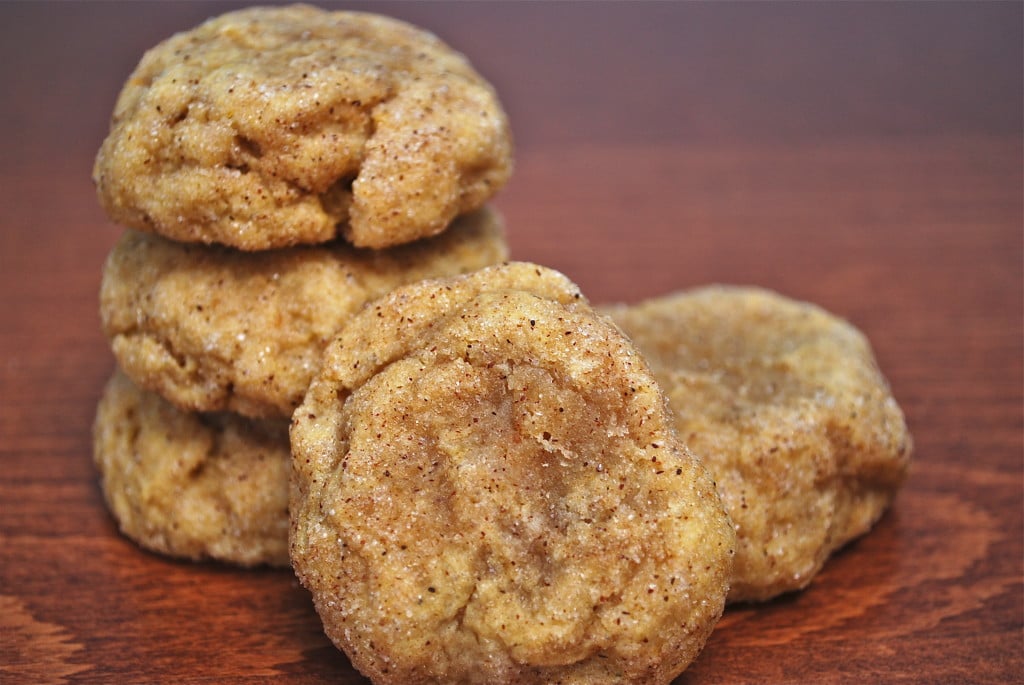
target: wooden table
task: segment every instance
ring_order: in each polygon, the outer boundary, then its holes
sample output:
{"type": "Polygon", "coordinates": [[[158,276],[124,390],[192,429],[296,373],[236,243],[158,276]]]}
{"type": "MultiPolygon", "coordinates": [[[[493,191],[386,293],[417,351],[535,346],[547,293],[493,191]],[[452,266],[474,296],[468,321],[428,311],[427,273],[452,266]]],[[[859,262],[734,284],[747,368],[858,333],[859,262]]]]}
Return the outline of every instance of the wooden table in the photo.
{"type": "MultiPolygon", "coordinates": [[[[564,270],[596,302],[637,299],[710,282],[757,284],[822,304],[866,331],[915,435],[915,459],[907,485],[875,530],[836,556],[807,591],[762,605],[731,608],[681,683],[794,682],[1020,682],[1024,676],[1022,416],[1022,5],[1018,3],[834,4],[405,4],[373,6],[433,30],[466,53],[500,91],[516,132],[518,167],[497,203],[507,219],[513,255],[564,270]]],[[[103,505],[89,451],[94,404],[114,362],[98,323],[97,296],[102,260],[120,233],[97,207],[89,172],[117,91],[143,49],[225,8],[221,4],[0,4],[0,638],[0,682],[364,682],[323,636],[307,594],[288,571],[241,571],[214,564],[179,563],[143,552],[119,535],[103,505]]]]}

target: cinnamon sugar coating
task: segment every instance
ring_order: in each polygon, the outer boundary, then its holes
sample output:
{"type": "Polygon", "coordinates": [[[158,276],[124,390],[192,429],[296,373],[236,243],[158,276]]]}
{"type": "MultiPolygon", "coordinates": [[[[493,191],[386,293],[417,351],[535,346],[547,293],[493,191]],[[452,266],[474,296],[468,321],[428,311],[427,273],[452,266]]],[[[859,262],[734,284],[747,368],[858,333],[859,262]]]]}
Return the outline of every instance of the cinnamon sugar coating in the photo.
{"type": "Polygon", "coordinates": [[[363,310],[326,349],[323,367],[292,422],[291,557],[300,580],[312,593],[327,634],[374,683],[668,683],[695,658],[721,614],[730,574],[734,535],[707,472],[677,441],[663,395],[631,343],[592,311],[573,284],[555,271],[516,262],[461,277],[404,286],[363,310]]]}

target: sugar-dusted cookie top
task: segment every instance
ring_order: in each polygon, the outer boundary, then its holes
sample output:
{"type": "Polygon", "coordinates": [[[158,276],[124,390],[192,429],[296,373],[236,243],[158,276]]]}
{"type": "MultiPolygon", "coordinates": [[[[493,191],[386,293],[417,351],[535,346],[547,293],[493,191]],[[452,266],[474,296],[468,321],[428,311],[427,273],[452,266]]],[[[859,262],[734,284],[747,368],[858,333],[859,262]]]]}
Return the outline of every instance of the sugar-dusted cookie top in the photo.
{"type": "Polygon", "coordinates": [[[126,83],[116,103],[109,134],[97,156],[93,173],[101,202],[114,221],[181,241],[219,243],[247,250],[325,242],[341,234],[357,246],[380,248],[439,233],[458,215],[480,206],[504,184],[511,171],[511,143],[507,119],[492,87],[460,55],[430,33],[394,19],[366,13],[330,12],[304,5],[244,9],[217,17],[187,32],[176,34],[147,52],[126,83]]]}
{"type": "Polygon", "coordinates": [[[340,240],[324,245],[250,253],[219,247],[178,243],[150,234],[128,231],[111,251],[104,269],[100,298],[102,323],[120,365],[131,379],[187,410],[210,411],[227,410],[258,418],[289,416],[302,398],[328,340],[365,304],[397,286],[427,278],[459,274],[500,262],[508,256],[500,217],[486,207],[458,218],[450,230],[432,238],[382,251],[354,248],[340,240]]]}
{"type": "Polygon", "coordinates": [[[694,659],[721,614],[731,568],[733,532],[706,470],[678,443],[661,391],[630,342],[589,307],[574,285],[559,273],[530,264],[512,263],[457,278],[429,281],[400,288],[362,310],[328,347],[322,368],[292,421],[291,558],[299,578],[311,591],[327,634],[374,683],[668,683],[694,659]]]}
{"type": "Polygon", "coordinates": [[[912,444],[902,413],[877,365],[867,340],[855,327],[819,307],[756,288],[714,286],[669,295],[635,305],[604,308],[640,349],[669,399],[681,440],[704,461],[735,524],[739,541],[729,601],[762,600],[805,587],[837,548],[868,531],[886,509],[906,475],[912,444]]]}
{"type": "Polygon", "coordinates": [[[97,409],[94,425],[94,459],[100,474],[104,497],[122,532],[142,547],[166,555],[197,560],[212,559],[244,566],[263,564],[287,566],[289,444],[286,420],[255,421],[225,413],[206,415],[181,411],[155,394],[138,388],[118,370],[107,384],[97,409]]]}

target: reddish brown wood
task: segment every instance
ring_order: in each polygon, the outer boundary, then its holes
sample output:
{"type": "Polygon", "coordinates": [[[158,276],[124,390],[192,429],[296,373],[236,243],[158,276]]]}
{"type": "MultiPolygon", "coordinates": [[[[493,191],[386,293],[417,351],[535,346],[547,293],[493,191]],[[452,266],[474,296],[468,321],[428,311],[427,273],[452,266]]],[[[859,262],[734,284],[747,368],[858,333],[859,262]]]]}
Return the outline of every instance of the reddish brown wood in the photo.
{"type": "MultiPolygon", "coordinates": [[[[595,301],[633,300],[711,281],[759,284],[821,304],[858,324],[869,336],[917,440],[912,474],[892,509],[873,532],[837,555],[806,592],[766,604],[730,608],[699,659],[678,682],[1020,682],[1024,673],[1024,534],[1022,316],[1022,7],[1019,3],[779,4],[456,4],[373,5],[434,30],[467,53],[498,88],[513,121],[519,154],[516,175],[497,203],[506,215],[514,257],[561,268],[595,301]]],[[[176,563],[141,551],[119,536],[102,503],[90,457],[90,425],[99,390],[114,365],[96,313],[101,261],[120,232],[99,210],[88,175],[118,88],[143,50],[168,34],[221,11],[223,4],[0,4],[0,513],[0,683],[189,681],[364,682],[323,636],[307,595],[287,571],[240,571],[211,564],[176,563]]]]}

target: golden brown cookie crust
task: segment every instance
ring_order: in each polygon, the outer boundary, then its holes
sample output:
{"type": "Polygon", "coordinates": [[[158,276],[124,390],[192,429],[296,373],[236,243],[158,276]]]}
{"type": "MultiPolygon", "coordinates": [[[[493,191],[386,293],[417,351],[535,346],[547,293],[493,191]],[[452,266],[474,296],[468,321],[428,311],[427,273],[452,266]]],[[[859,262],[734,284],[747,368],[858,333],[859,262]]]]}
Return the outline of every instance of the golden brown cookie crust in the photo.
{"type": "Polygon", "coordinates": [[[365,309],[327,349],[323,368],[292,422],[291,558],[300,580],[311,590],[326,631],[357,668],[378,683],[668,683],[696,656],[720,615],[731,570],[733,533],[706,470],[677,442],[663,396],[630,342],[590,309],[574,285],[558,273],[529,264],[509,264],[466,276],[402,287],[365,309]]]}
{"type": "Polygon", "coordinates": [[[249,251],[330,241],[341,233],[356,246],[382,248],[441,233],[456,215],[478,208],[504,184],[511,172],[511,142],[507,119],[492,87],[458,54],[432,34],[388,17],[352,12],[329,12],[303,5],[252,8],[228,13],[170,38],[147,52],[124,86],[113,112],[110,132],[97,155],[93,175],[100,201],[113,220],[139,230],[156,232],[175,240],[223,244],[249,251]]]}
{"type": "Polygon", "coordinates": [[[716,481],[720,495],[735,524],[739,542],[729,601],[762,600],[805,587],[837,548],[868,531],[891,502],[907,471],[912,442],[901,412],[877,366],[867,340],[853,326],[817,307],[756,288],[706,287],[633,305],[603,308],[640,349],[669,398],[681,440],[704,460],[716,481]]]}
{"type": "Polygon", "coordinates": [[[94,425],[94,459],[99,471],[105,499],[123,534],[143,547],[162,554],[196,560],[212,559],[244,566],[263,565],[287,566],[289,444],[286,421],[253,421],[226,414],[206,415],[183,412],[154,394],[141,390],[119,371],[112,376],[99,403],[94,425]]]}
{"type": "Polygon", "coordinates": [[[426,278],[462,273],[505,260],[508,252],[499,215],[485,208],[459,218],[450,230],[433,238],[385,251],[359,250],[338,240],[326,246],[292,248],[247,254],[230,249],[178,243],[150,234],[127,231],[107,259],[101,289],[101,318],[119,364],[135,382],[189,411],[231,411],[255,418],[288,417],[300,402],[328,340],[362,305],[397,286],[426,278]]]}

